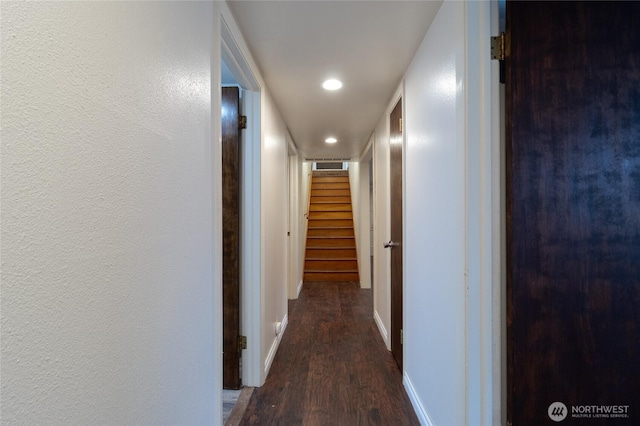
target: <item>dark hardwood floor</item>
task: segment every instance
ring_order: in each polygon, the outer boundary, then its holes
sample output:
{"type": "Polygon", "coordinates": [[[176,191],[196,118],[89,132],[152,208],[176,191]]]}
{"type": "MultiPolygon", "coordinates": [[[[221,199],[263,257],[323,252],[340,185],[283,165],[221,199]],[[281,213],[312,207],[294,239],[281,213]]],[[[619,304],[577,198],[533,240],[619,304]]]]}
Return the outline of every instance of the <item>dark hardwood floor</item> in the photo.
{"type": "Polygon", "coordinates": [[[254,390],[240,425],[419,425],[418,421],[402,383],[402,375],[385,345],[372,318],[372,291],[362,289],[355,283],[332,282],[323,283],[305,283],[298,300],[289,302],[289,323],[265,384],[254,390]]]}

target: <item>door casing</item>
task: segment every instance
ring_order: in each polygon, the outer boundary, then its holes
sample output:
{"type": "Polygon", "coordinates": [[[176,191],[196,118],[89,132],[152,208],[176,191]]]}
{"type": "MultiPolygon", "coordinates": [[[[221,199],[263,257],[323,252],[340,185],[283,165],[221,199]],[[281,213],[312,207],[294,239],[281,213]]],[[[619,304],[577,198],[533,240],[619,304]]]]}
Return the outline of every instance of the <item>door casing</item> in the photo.
{"type": "Polygon", "coordinates": [[[391,254],[391,350],[395,360],[401,370],[403,369],[403,285],[403,176],[403,130],[402,125],[403,109],[401,97],[397,103],[390,115],[390,207],[391,211],[390,220],[390,240],[394,245],[390,248],[391,254]]]}

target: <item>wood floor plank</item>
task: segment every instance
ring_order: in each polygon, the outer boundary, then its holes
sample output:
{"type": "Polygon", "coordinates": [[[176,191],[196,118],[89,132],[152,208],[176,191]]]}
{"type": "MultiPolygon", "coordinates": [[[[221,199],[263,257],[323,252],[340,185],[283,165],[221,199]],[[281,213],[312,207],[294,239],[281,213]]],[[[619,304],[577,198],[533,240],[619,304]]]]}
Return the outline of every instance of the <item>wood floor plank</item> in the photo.
{"type": "Polygon", "coordinates": [[[289,303],[289,323],[264,386],[254,390],[240,425],[419,425],[418,421],[402,383],[402,375],[385,346],[372,318],[372,293],[370,289],[360,289],[358,284],[342,282],[305,282],[299,298],[289,303]]]}

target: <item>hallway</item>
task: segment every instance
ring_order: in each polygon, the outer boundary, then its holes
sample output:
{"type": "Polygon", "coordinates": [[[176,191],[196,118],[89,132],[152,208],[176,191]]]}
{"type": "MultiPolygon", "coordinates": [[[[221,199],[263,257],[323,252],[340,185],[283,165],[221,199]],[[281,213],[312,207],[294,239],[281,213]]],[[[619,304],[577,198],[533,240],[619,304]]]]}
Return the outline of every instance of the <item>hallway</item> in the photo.
{"type": "Polygon", "coordinates": [[[487,55],[498,2],[399,2],[395,1],[271,2],[225,0],[196,2],[0,2],[2,126],[1,230],[2,362],[1,424],[141,424],[220,425],[223,418],[223,231],[222,85],[240,86],[246,123],[241,150],[241,334],[248,339],[241,370],[245,385],[258,388],[245,424],[412,424],[438,425],[503,424],[502,404],[503,316],[502,256],[502,175],[497,99],[499,66],[487,55]],[[302,284],[309,174],[313,161],[349,162],[352,210],[361,286],[375,281],[375,290],[321,282],[304,290],[301,299],[289,306],[302,284]],[[404,368],[401,375],[387,350],[391,327],[390,255],[383,243],[390,240],[390,144],[403,145],[403,220],[404,368]],[[390,138],[390,112],[403,99],[402,138],[390,138]],[[271,48],[281,51],[282,72],[266,72],[271,48]],[[345,85],[340,91],[326,91],[321,83],[337,76],[345,85]],[[275,323],[289,323],[285,334],[275,335],[275,323]],[[251,37],[259,29],[280,37],[251,37]],[[294,102],[286,109],[281,99],[289,94],[294,102]],[[318,103],[323,112],[306,114],[318,103]],[[304,73],[289,60],[312,70],[304,73]],[[231,73],[236,83],[223,80],[231,73]]]}
{"type": "Polygon", "coordinates": [[[359,288],[356,283],[320,283],[305,283],[298,299],[289,301],[289,323],[265,384],[254,391],[241,423],[245,425],[308,425],[419,424],[403,385],[401,373],[383,342],[372,318],[372,290],[359,288]]]}

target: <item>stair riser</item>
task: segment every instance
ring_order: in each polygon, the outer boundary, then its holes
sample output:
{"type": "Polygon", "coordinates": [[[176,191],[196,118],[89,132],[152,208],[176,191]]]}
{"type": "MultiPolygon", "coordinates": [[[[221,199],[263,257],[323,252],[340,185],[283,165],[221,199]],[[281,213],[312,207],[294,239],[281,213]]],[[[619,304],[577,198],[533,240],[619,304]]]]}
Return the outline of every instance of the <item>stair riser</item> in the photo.
{"type": "Polygon", "coordinates": [[[309,228],[306,236],[354,236],[353,228],[325,228],[313,229],[309,228]]]}
{"type": "Polygon", "coordinates": [[[310,205],[319,204],[334,203],[347,204],[351,205],[351,199],[347,196],[324,196],[320,197],[312,197],[310,205]]]}
{"type": "Polygon", "coordinates": [[[307,238],[307,247],[324,247],[347,248],[355,248],[355,240],[352,238],[333,238],[329,239],[317,238],[307,238]]]}
{"type": "Polygon", "coordinates": [[[318,258],[323,259],[332,258],[330,259],[343,258],[356,258],[356,249],[346,249],[324,248],[326,249],[318,248],[307,248],[305,258],[309,260],[318,258]]]}
{"type": "Polygon", "coordinates": [[[312,189],[311,193],[311,197],[333,197],[337,196],[342,197],[350,197],[351,195],[349,189],[312,189]]]}
{"type": "Polygon", "coordinates": [[[340,211],[351,212],[351,204],[347,204],[343,203],[342,204],[334,203],[328,203],[324,204],[310,204],[310,212],[321,211],[340,211]]]}
{"type": "Polygon", "coordinates": [[[344,183],[316,183],[312,184],[312,191],[315,190],[349,190],[350,186],[348,182],[344,183]]]}
{"type": "Polygon", "coordinates": [[[323,183],[349,183],[349,179],[348,176],[313,176],[313,180],[312,184],[323,183]]]}
{"type": "Polygon", "coordinates": [[[353,271],[357,270],[357,261],[354,259],[349,260],[337,259],[331,260],[305,260],[305,271],[313,270],[314,271],[325,271],[329,272],[336,271],[353,271]]]}
{"type": "Polygon", "coordinates": [[[308,228],[324,228],[329,227],[327,228],[340,227],[353,227],[353,221],[350,219],[325,219],[327,220],[319,219],[310,219],[308,222],[308,228]]]}
{"type": "Polygon", "coordinates": [[[309,211],[309,220],[318,219],[348,219],[352,220],[353,218],[352,212],[348,211],[329,212],[323,211],[309,211]]]}

